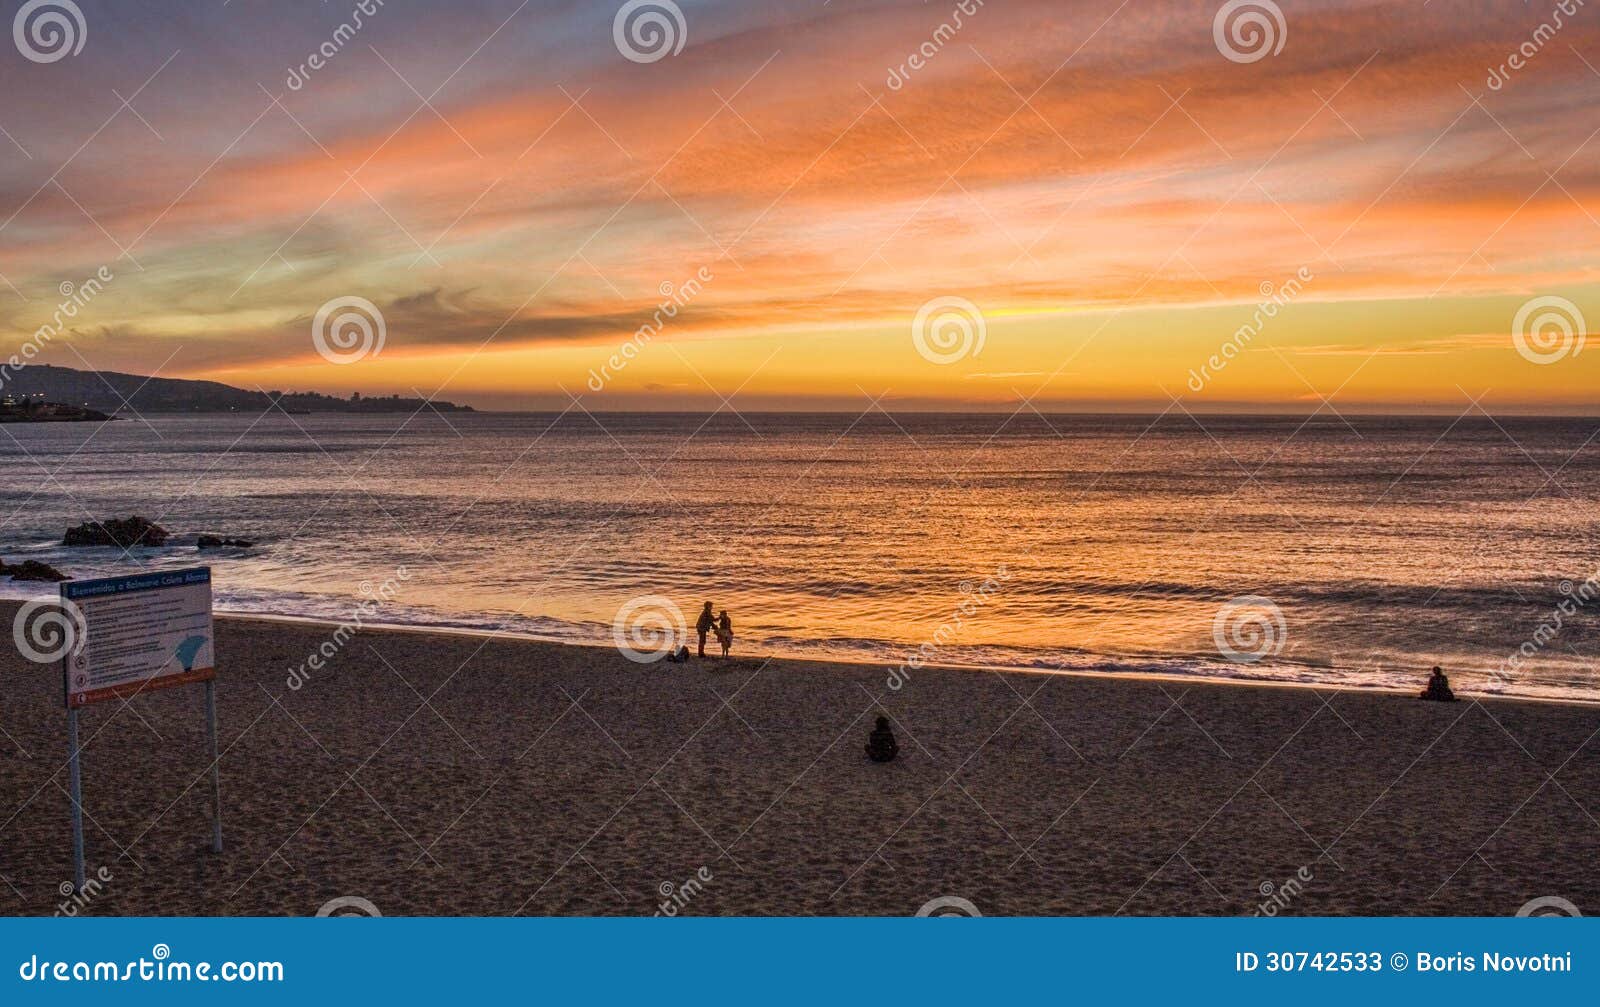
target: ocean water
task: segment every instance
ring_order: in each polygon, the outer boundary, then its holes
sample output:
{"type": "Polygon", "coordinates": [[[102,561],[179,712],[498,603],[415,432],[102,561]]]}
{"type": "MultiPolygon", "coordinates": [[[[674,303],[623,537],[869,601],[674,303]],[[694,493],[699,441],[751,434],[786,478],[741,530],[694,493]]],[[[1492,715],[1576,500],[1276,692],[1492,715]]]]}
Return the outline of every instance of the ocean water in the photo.
{"type": "MultiPolygon", "coordinates": [[[[329,618],[377,623],[446,626],[609,646],[617,623],[673,616],[665,598],[691,622],[705,599],[732,614],[738,651],[871,661],[914,681],[917,662],[1318,683],[1334,688],[1419,686],[1428,666],[1442,663],[1459,689],[1517,695],[1600,700],[1600,584],[1599,421],[1538,419],[1189,417],[986,415],[583,414],[159,416],[108,423],[0,427],[0,559],[44,559],[76,577],[209,563],[220,610],[329,618]],[[58,544],[68,524],[137,512],[175,534],[164,549],[67,549],[58,544]],[[202,532],[254,539],[254,548],[197,553],[193,541],[202,532]]],[[[0,581],[10,598],[54,592],[52,587],[0,581]]]]}

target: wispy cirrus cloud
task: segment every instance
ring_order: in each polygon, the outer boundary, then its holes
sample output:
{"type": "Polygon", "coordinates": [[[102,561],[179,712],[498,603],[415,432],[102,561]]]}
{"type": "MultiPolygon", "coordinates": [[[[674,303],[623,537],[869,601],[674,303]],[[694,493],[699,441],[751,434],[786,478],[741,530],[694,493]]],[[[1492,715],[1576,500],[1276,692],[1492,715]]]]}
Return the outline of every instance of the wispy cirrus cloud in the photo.
{"type": "MultiPolygon", "coordinates": [[[[1210,35],[1214,3],[987,4],[916,78],[891,91],[884,79],[949,13],[932,4],[879,2],[798,12],[774,4],[687,4],[688,42],[680,54],[646,65],[622,59],[611,42],[610,5],[389,2],[383,15],[300,91],[281,80],[345,12],[280,17],[238,6],[202,11],[85,3],[98,42],[65,73],[6,63],[7,89],[21,98],[0,119],[30,154],[0,164],[0,271],[21,295],[0,288],[0,326],[27,333],[52,287],[87,264],[117,261],[121,278],[83,339],[123,367],[180,344],[179,372],[260,369],[307,360],[307,320],[327,298],[357,292],[385,308],[393,357],[616,342],[648,319],[661,285],[711,264],[719,280],[672,325],[672,339],[747,341],[771,332],[898,331],[928,296],[957,290],[1003,319],[1102,310],[1246,303],[1287,264],[1316,263],[1318,302],[1461,297],[1592,283],[1600,184],[1585,110],[1600,93],[1600,77],[1578,54],[1600,44],[1600,25],[1575,21],[1527,74],[1491,93],[1482,78],[1532,27],[1527,9],[1479,1],[1419,11],[1414,4],[1334,2],[1290,8],[1284,52],[1248,66],[1221,58],[1210,35]],[[171,58],[132,103],[148,126],[118,103],[171,58]]],[[[1304,336],[1290,351],[1302,357],[1356,355],[1369,345],[1401,359],[1485,349],[1487,336],[1384,338],[1348,344],[1304,336]]],[[[948,378],[960,382],[1058,377],[1054,359],[948,378]]]]}

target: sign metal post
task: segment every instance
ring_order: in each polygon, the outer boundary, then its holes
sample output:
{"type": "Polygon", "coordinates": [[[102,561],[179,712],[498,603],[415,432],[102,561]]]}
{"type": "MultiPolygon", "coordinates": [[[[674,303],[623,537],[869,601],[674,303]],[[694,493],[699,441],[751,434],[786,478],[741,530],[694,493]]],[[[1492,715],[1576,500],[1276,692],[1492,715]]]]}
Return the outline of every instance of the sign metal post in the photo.
{"type": "Polygon", "coordinates": [[[69,772],[74,869],[74,894],[82,893],[86,882],[85,871],[79,741],[77,709],[68,707],[69,772]]]}
{"type": "Polygon", "coordinates": [[[222,812],[215,695],[215,680],[205,681],[205,707],[207,723],[207,737],[211,768],[213,797],[212,818],[212,840],[211,849],[213,853],[221,853],[223,849],[222,826],[222,812]]]}

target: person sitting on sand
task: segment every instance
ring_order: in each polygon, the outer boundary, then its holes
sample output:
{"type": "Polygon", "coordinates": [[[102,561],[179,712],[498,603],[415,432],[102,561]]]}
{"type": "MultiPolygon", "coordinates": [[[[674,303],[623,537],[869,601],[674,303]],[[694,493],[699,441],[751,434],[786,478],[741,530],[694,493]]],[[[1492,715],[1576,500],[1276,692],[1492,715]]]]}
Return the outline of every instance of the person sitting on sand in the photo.
{"type": "Polygon", "coordinates": [[[682,663],[687,662],[690,658],[688,647],[684,645],[669,650],[665,658],[666,661],[673,663],[682,663]]]}
{"type": "Polygon", "coordinates": [[[696,623],[696,630],[698,637],[698,655],[702,660],[705,656],[705,647],[707,636],[714,624],[713,607],[711,602],[706,601],[696,623]]]}
{"type": "Polygon", "coordinates": [[[875,729],[871,732],[864,751],[873,762],[884,763],[894,760],[898,751],[898,746],[887,717],[879,716],[876,721],[875,729]]]}
{"type": "Polygon", "coordinates": [[[1426,689],[1419,695],[1421,699],[1429,701],[1452,702],[1457,699],[1450,688],[1447,676],[1443,674],[1440,667],[1435,666],[1432,670],[1426,689]]]}
{"type": "Polygon", "coordinates": [[[720,614],[716,629],[716,636],[722,651],[722,657],[725,659],[729,657],[733,636],[731,620],[727,611],[723,610],[720,614]]]}

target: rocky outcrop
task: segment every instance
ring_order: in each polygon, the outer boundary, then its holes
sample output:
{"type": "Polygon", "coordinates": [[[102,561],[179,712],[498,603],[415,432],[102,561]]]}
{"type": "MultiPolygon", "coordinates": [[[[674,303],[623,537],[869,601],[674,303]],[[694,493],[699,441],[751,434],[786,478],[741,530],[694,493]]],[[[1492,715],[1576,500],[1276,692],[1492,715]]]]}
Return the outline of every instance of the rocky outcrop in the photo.
{"type": "Polygon", "coordinates": [[[249,548],[255,545],[253,541],[234,538],[227,538],[210,535],[200,535],[197,541],[197,549],[202,550],[225,548],[249,548]]]}
{"type": "Polygon", "coordinates": [[[0,575],[10,576],[13,580],[22,581],[58,582],[70,579],[50,565],[37,561],[29,560],[18,564],[6,564],[0,560],[0,575]]]}
{"type": "Polygon", "coordinates": [[[114,546],[129,548],[140,545],[149,546],[164,546],[169,532],[143,517],[135,516],[126,519],[114,519],[103,522],[88,522],[68,530],[63,541],[66,546],[114,546]]]}

